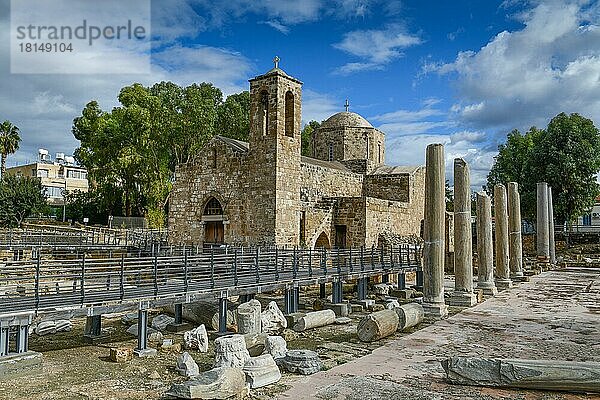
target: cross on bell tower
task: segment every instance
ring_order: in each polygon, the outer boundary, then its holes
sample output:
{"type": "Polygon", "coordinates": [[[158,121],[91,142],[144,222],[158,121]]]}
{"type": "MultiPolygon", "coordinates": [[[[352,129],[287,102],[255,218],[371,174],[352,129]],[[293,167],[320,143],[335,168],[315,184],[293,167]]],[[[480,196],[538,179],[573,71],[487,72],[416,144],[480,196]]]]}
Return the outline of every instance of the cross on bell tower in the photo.
{"type": "Polygon", "coordinates": [[[275,56],[273,60],[274,63],[274,67],[275,69],[279,68],[279,64],[280,58],[277,56],[275,56]]]}
{"type": "Polygon", "coordinates": [[[345,107],[345,111],[347,112],[349,111],[349,107],[350,105],[348,99],[346,99],[344,106],[345,107]]]}

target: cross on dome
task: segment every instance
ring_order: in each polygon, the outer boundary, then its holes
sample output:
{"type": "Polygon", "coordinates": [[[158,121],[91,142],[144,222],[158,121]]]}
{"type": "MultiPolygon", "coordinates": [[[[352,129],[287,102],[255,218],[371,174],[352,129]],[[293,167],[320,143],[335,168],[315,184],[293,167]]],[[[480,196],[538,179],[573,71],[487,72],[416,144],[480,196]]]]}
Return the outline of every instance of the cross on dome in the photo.
{"type": "Polygon", "coordinates": [[[346,99],[344,106],[345,107],[345,111],[347,112],[349,111],[349,107],[350,105],[348,99],[346,99]]]}
{"type": "Polygon", "coordinates": [[[274,64],[274,68],[279,68],[279,64],[280,58],[277,56],[275,56],[273,60],[274,64]]]}

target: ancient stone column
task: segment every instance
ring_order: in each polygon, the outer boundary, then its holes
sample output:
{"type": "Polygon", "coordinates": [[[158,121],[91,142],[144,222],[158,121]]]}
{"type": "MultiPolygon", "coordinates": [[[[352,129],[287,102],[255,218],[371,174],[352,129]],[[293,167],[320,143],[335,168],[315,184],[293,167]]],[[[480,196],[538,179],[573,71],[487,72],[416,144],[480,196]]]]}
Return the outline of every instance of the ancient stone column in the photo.
{"type": "Polygon", "coordinates": [[[548,201],[548,188],[547,183],[543,182],[537,184],[537,223],[536,227],[537,245],[537,256],[538,262],[547,263],[549,262],[550,255],[549,240],[549,223],[548,212],[549,208],[548,201]]]}
{"type": "Polygon", "coordinates": [[[245,303],[240,304],[236,310],[238,330],[239,334],[257,333],[261,333],[261,303],[257,300],[253,299],[245,303]]]}
{"type": "Polygon", "coordinates": [[[423,287],[423,306],[426,316],[441,318],[446,317],[448,313],[444,300],[444,259],[445,211],[445,169],[444,148],[442,144],[432,144],[427,147],[426,154],[425,202],[423,265],[424,280],[423,287]]]}
{"type": "Polygon", "coordinates": [[[486,295],[492,296],[497,294],[497,289],[494,284],[493,255],[492,232],[491,207],[491,202],[489,196],[483,192],[477,192],[477,217],[476,221],[477,237],[477,250],[479,263],[478,270],[478,280],[477,289],[482,289],[485,296],[486,295]]]}
{"type": "Polygon", "coordinates": [[[554,229],[554,218],[553,205],[552,188],[548,186],[548,210],[549,232],[549,255],[551,264],[556,264],[555,244],[554,229]]]}
{"type": "Polygon", "coordinates": [[[521,219],[520,202],[520,196],[518,190],[518,184],[515,182],[508,182],[508,189],[509,221],[509,255],[510,277],[513,280],[520,280],[523,276],[522,251],[522,244],[521,227],[522,223],[521,219]]]}
{"type": "Polygon", "coordinates": [[[455,289],[449,301],[450,305],[470,307],[477,304],[477,298],[473,291],[472,241],[471,214],[471,205],[470,172],[467,163],[461,158],[454,159],[454,261],[455,289]]]}
{"type": "Polygon", "coordinates": [[[495,273],[496,277],[495,284],[498,289],[503,290],[512,287],[512,282],[510,278],[509,259],[509,238],[508,215],[507,195],[505,186],[501,184],[496,184],[494,190],[495,231],[496,258],[495,273]]]}

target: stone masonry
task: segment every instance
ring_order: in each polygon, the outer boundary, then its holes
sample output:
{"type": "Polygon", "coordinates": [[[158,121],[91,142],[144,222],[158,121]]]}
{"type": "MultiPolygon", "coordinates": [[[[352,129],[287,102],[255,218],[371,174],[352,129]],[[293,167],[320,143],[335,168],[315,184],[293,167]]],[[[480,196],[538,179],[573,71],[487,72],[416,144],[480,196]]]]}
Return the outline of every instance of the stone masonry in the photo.
{"type": "Polygon", "coordinates": [[[171,243],[202,244],[264,245],[326,247],[352,247],[377,245],[379,235],[384,232],[404,236],[419,235],[424,211],[424,167],[394,167],[385,165],[385,135],[359,115],[348,111],[338,113],[327,119],[313,134],[311,145],[314,158],[301,156],[301,82],[277,67],[250,80],[250,126],[249,143],[216,135],[200,152],[194,161],[177,167],[169,209],[169,238],[171,243]]]}

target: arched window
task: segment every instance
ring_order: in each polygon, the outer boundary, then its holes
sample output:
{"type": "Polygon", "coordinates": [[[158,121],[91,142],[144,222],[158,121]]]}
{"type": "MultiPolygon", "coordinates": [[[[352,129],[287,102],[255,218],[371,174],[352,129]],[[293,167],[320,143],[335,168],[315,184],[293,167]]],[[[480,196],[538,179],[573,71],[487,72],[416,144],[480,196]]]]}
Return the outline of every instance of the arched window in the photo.
{"type": "Polygon", "coordinates": [[[261,122],[261,129],[263,136],[266,136],[268,131],[268,91],[262,91],[260,95],[259,113],[259,117],[261,122]]]}
{"type": "Polygon", "coordinates": [[[287,91],[285,97],[285,135],[289,137],[294,137],[294,124],[295,126],[294,119],[294,96],[291,91],[287,91]]]}
{"type": "Polygon", "coordinates": [[[223,211],[220,203],[216,198],[212,197],[211,197],[207,203],[204,210],[203,215],[222,215],[223,211]]]}

